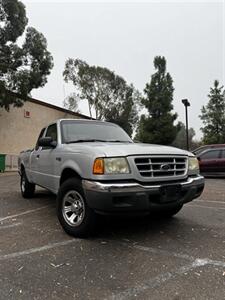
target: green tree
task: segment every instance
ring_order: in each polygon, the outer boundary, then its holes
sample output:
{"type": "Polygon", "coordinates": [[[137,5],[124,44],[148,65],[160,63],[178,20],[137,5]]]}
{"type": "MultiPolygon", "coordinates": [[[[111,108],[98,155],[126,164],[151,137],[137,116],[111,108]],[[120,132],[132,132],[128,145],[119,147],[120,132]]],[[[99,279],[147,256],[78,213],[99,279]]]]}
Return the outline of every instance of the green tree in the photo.
{"type": "Polygon", "coordinates": [[[139,105],[141,97],[139,92],[135,89],[133,85],[127,85],[125,80],[121,86],[117,89],[117,93],[105,108],[104,116],[106,121],[112,122],[117,124],[123,128],[131,137],[137,125],[139,118],[138,113],[139,109],[139,105]]]}
{"type": "Polygon", "coordinates": [[[156,71],[151,77],[151,82],[146,84],[146,86],[144,90],[145,96],[142,100],[143,104],[147,110],[148,114],[146,115],[142,115],[140,121],[137,132],[136,138],[141,141],[147,143],[154,143],[168,145],[172,143],[177,135],[178,127],[173,124],[177,117],[177,113],[172,113],[173,107],[172,103],[173,99],[173,94],[174,90],[173,85],[173,81],[171,76],[166,70],[166,59],[160,56],[156,56],[154,60],[154,66],[156,71]]]}
{"type": "Polygon", "coordinates": [[[47,75],[49,75],[53,65],[53,59],[47,48],[47,42],[44,36],[35,29],[31,27],[26,28],[27,24],[28,20],[26,16],[25,6],[18,0],[0,0],[0,106],[9,111],[10,105],[17,106],[22,106],[28,95],[32,89],[44,86],[47,81],[47,75]],[[25,39],[21,47],[17,44],[18,38],[22,36],[25,30],[26,29],[25,39]]]}
{"type": "MultiPolygon", "coordinates": [[[[186,129],[185,125],[181,122],[180,121],[177,127],[179,128],[179,129],[176,137],[173,143],[172,142],[172,146],[182,149],[186,149],[187,148],[186,141],[186,129]]],[[[189,143],[190,149],[195,150],[193,149],[198,147],[195,147],[197,142],[195,140],[194,142],[195,131],[193,128],[189,128],[188,133],[189,143]]]]}
{"type": "Polygon", "coordinates": [[[140,96],[138,92],[132,85],[128,85],[126,81],[121,77],[117,75],[109,69],[97,66],[91,66],[81,60],[77,59],[75,60],[71,58],[66,61],[65,68],[63,75],[66,82],[71,81],[74,85],[76,94],[79,99],[88,101],[90,117],[94,109],[96,119],[110,121],[119,125],[131,136],[138,119],[138,103],[140,96]]]}
{"type": "Polygon", "coordinates": [[[80,99],[79,98],[76,93],[73,93],[69,95],[63,102],[63,106],[67,109],[78,113],[80,112],[78,108],[78,103],[80,99]]]}
{"type": "Polygon", "coordinates": [[[214,87],[210,88],[210,92],[208,96],[209,100],[208,104],[202,107],[200,117],[204,125],[201,129],[203,133],[203,140],[205,144],[224,143],[225,141],[225,92],[223,86],[219,86],[219,81],[215,79],[214,83],[214,87]]]}

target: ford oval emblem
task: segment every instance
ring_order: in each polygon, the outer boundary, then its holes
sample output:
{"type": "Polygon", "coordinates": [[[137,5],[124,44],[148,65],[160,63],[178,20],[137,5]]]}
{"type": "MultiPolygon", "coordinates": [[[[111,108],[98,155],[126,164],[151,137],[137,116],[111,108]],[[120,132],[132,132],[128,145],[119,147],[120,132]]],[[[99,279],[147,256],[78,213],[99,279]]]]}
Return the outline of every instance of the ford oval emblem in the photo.
{"type": "Polygon", "coordinates": [[[165,171],[169,171],[171,168],[169,164],[162,164],[160,167],[160,169],[165,171]]]}

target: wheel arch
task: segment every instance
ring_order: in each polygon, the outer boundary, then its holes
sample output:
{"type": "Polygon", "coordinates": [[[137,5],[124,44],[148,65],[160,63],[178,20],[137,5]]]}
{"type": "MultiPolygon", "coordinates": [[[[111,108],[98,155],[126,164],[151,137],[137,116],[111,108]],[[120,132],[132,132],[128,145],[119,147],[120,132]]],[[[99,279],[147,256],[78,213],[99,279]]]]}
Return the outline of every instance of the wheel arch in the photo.
{"type": "Polygon", "coordinates": [[[68,179],[74,177],[79,179],[83,179],[82,178],[78,172],[77,171],[70,167],[66,167],[62,172],[60,178],[60,186],[68,179]]]}

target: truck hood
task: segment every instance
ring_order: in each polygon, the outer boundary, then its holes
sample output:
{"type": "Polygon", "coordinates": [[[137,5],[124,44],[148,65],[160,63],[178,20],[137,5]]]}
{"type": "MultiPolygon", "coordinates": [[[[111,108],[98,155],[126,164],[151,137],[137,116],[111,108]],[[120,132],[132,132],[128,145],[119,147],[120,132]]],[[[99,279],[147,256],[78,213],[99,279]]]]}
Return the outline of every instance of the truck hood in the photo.
{"type": "Polygon", "coordinates": [[[90,142],[85,143],[80,143],[70,144],[65,147],[71,152],[75,152],[75,153],[79,152],[85,153],[89,155],[91,154],[97,157],[113,157],[124,156],[149,155],[178,155],[193,156],[193,154],[187,151],[172,147],[149,144],[135,143],[120,143],[90,142]]]}

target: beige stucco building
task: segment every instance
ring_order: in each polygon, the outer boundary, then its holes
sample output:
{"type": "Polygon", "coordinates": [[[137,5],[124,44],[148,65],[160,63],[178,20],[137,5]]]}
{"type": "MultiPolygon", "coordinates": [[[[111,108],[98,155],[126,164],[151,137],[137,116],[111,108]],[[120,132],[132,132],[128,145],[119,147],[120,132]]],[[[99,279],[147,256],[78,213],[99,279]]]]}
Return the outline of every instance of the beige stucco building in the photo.
{"type": "Polygon", "coordinates": [[[32,149],[34,146],[41,129],[53,121],[60,118],[84,118],[89,119],[89,117],[68,110],[63,108],[59,107],[31,98],[25,102],[23,107],[19,108],[10,108],[10,113],[0,108],[0,154],[14,155],[18,155],[22,150],[28,149],[32,149]]]}

